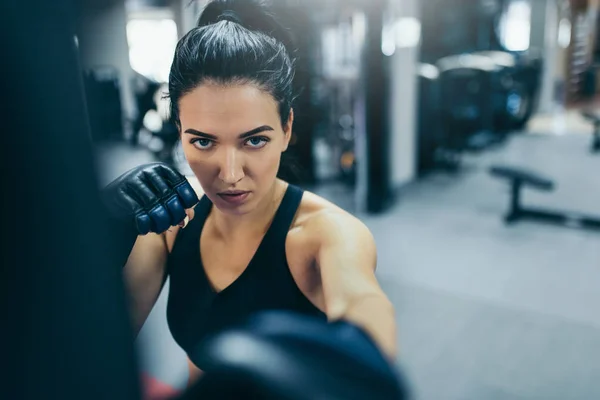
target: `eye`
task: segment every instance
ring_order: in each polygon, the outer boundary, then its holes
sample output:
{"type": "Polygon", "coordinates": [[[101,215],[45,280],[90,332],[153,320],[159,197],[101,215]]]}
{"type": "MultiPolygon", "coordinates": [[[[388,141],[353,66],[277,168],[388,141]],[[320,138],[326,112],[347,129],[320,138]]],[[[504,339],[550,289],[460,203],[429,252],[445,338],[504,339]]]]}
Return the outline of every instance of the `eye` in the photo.
{"type": "Polygon", "coordinates": [[[257,136],[249,138],[246,142],[246,144],[250,146],[251,148],[256,149],[264,147],[270,140],[269,138],[262,136],[257,136]]]}
{"type": "Polygon", "coordinates": [[[197,148],[202,150],[206,150],[210,148],[211,147],[213,143],[210,139],[203,138],[199,138],[197,139],[193,139],[189,142],[192,144],[197,148]]]}

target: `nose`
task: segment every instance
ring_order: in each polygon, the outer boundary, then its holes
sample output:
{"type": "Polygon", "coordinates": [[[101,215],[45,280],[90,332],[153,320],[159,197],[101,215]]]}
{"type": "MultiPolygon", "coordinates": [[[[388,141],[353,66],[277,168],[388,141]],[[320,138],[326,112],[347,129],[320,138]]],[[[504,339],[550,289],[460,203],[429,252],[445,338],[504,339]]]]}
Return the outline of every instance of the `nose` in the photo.
{"type": "Polygon", "coordinates": [[[228,148],[223,150],[223,154],[221,156],[221,162],[219,174],[219,179],[228,185],[232,185],[240,181],[245,175],[243,165],[243,156],[234,148],[228,148]]]}

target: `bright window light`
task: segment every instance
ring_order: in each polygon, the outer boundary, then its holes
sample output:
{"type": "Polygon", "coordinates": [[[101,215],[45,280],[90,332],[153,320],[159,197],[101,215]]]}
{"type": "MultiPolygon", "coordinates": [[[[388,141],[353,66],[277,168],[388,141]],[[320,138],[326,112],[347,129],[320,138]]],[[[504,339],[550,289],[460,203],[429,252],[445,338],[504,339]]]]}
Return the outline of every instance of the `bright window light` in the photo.
{"type": "Polygon", "coordinates": [[[382,53],[387,56],[392,56],[397,48],[411,48],[419,45],[421,37],[421,24],[418,19],[411,17],[403,17],[384,25],[382,36],[382,53]]]}
{"type": "Polygon", "coordinates": [[[571,32],[572,28],[570,20],[567,18],[562,18],[559,24],[558,35],[558,43],[561,48],[565,49],[569,47],[571,42],[571,32]]]}
{"type": "Polygon", "coordinates": [[[131,19],[127,25],[127,35],[129,47],[129,52],[130,64],[135,71],[147,77],[160,82],[167,82],[173,57],[178,39],[177,32],[177,27],[174,21],[170,19],[131,19]]]}
{"type": "Polygon", "coordinates": [[[397,20],[395,24],[395,36],[396,46],[399,48],[409,48],[418,46],[420,42],[421,38],[421,22],[417,19],[413,17],[405,17],[397,20]]]}
{"type": "Polygon", "coordinates": [[[500,37],[505,47],[510,51],[524,51],[528,49],[530,45],[531,15],[531,6],[528,0],[513,0],[509,4],[507,9],[500,22],[500,37]]]}

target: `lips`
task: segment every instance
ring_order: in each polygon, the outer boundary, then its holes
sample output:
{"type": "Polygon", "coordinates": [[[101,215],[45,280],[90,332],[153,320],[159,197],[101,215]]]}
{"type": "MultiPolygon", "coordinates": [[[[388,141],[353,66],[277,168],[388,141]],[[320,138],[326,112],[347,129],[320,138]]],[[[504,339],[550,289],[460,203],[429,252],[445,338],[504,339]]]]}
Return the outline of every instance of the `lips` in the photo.
{"type": "Polygon", "coordinates": [[[237,196],[242,195],[248,193],[248,191],[236,190],[232,190],[234,191],[227,191],[219,193],[219,195],[224,196],[237,196]]]}
{"type": "Polygon", "coordinates": [[[248,197],[250,193],[249,191],[235,190],[228,191],[222,192],[218,194],[221,199],[226,203],[232,206],[240,206],[245,202],[248,197]]]}

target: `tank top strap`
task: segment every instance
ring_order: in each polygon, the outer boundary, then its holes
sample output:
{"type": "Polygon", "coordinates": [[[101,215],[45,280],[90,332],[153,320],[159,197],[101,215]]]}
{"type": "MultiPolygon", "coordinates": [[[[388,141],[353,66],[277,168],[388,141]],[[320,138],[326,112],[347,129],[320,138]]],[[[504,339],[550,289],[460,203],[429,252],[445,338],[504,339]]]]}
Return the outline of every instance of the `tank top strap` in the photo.
{"type": "Polygon", "coordinates": [[[285,251],[285,242],[287,234],[294,219],[302,199],[304,191],[299,187],[289,184],[281,203],[267,232],[263,240],[264,247],[271,251],[274,249],[281,249],[285,251]]]}
{"type": "Polygon", "coordinates": [[[212,203],[209,198],[205,195],[203,195],[200,200],[198,204],[194,207],[195,214],[194,218],[191,223],[198,221],[199,225],[204,225],[205,222],[210,212],[212,207],[212,203]]]}
{"type": "Polygon", "coordinates": [[[195,260],[198,252],[198,245],[201,232],[212,207],[212,203],[205,194],[201,198],[199,202],[194,208],[195,215],[185,228],[180,230],[177,236],[170,258],[188,260],[195,260]]]}

